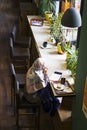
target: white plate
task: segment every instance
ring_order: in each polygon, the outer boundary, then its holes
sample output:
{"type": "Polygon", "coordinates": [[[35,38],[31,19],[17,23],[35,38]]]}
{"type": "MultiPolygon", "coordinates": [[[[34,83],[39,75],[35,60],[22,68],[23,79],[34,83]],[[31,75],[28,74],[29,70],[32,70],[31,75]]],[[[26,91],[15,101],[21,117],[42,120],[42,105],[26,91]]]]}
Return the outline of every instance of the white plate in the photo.
{"type": "Polygon", "coordinates": [[[63,84],[59,83],[55,84],[57,83],[55,83],[53,84],[55,89],[60,91],[65,89],[64,88],[65,86],[63,84]]]}

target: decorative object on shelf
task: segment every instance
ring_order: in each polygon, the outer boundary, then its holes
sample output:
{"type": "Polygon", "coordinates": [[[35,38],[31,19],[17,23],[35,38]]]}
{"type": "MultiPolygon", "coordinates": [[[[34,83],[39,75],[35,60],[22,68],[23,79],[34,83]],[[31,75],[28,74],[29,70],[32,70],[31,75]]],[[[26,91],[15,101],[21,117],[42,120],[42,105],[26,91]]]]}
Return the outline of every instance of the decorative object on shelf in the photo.
{"type": "Polygon", "coordinates": [[[76,9],[77,8],[72,7],[68,9],[67,9],[63,15],[62,19],[61,20],[61,24],[66,27],[75,28],[76,28],[80,27],[82,23],[81,18],[80,12],[76,9]]]}
{"type": "Polygon", "coordinates": [[[62,54],[60,55],[64,54],[65,51],[62,49],[62,43],[58,43],[57,46],[57,50],[58,54],[62,54]]]}
{"type": "Polygon", "coordinates": [[[43,26],[43,19],[41,18],[33,18],[31,19],[30,20],[30,25],[35,26],[43,26]]]}
{"type": "Polygon", "coordinates": [[[62,0],[62,6],[61,11],[65,12],[67,9],[71,7],[71,0],[62,0]]]}
{"type": "Polygon", "coordinates": [[[55,2],[56,7],[54,8],[56,8],[55,11],[55,16],[58,16],[58,14],[60,11],[60,2],[63,0],[54,0],[55,2]]]}
{"type": "Polygon", "coordinates": [[[81,1],[83,0],[75,0],[74,3],[75,8],[80,11],[81,5],[81,1]]]}
{"type": "Polygon", "coordinates": [[[48,22],[50,24],[53,14],[52,12],[46,11],[45,12],[45,18],[48,22]]]}

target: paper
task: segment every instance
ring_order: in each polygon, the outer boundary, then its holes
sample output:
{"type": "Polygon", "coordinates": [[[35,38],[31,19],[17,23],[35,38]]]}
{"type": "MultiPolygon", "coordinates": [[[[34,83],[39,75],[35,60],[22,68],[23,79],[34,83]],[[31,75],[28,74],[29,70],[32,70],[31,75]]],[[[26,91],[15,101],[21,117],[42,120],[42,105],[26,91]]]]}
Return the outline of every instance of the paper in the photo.
{"type": "Polygon", "coordinates": [[[52,81],[57,81],[61,79],[62,73],[60,74],[54,73],[48,78],[52,81]]]}

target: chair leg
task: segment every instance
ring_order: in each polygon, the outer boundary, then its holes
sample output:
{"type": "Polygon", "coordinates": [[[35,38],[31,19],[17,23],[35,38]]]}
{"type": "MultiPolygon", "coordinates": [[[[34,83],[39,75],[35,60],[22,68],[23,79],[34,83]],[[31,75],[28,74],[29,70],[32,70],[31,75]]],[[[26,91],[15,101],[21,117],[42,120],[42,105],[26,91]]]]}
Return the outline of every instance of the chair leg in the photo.
{"type": "Polygon", "coordinates": [[[15,101],[15,94],[13,88],[11,86],[11,107],[13,107],[14,117],[15,115],[15,104],[16,106],[15,101]]]}
{"type": "Polygon", "coordinates": [[[11,86],[11,106],[13,106],[13,91],[11,86]]]}
{"type": "Polygon", "coordinates": [[[19,119],[18,115],[19,115],[18,111],[16,109],[16,124],[17,130],[19,130],[19,119]]]}
{"type": "Polygon", "coordinates": [[[40,108],[39,106],[38,111],[37,122],[37,130],[40,130],[40,108]]]}
{"type": "MultiPolygon", "coordinates": [[[[40,130],[40,108],[36,108],[36,110],[35,108],[33,112],[35,112],[34,119],[35,117],[35,124],[33,128],[35,130],[40,130]]],[[[16,110],[16,124],[17,130],[19,130],[20,129],[19,124],[19,112],[20,111],[16,110]]],[[[24,128],[28,128],[30,127],[25,127],[24,125],[24,128]]],[[[23,128],[22,126],[21,128],[23,128]]]]}
{"type": "Polygon", "coordinates": [[[37,108],[37,111],[35,119],[35,130],[40,130],[40,108],[41,107],[37,108]]]}

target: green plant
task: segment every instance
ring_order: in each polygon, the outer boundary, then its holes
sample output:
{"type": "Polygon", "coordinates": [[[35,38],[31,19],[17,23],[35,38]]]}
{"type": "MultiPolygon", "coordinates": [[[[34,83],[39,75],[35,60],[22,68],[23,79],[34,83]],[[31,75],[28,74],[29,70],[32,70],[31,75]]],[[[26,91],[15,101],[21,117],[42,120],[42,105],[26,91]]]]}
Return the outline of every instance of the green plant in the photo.
{"type": "Polygon", "coordinates": [[[65,44],[65,47],[63,44],[63,46],[67,53],[67,60],[66,58],[67,64],[67,69],[71,70],[72,76],[75,76],[76,72],[77,65],[78,55],[78,49],[74,50],[76,49],[72,49],[72,45],[71,47],[70,42],[69,42],[65,44]]]}
{"type": "Polygon", "coordinates": [[[58,16],[53,16],[51,20],[50,29],[50,35],[56,39],[59,39],[59,41],[62,41],[62,38],[63,34],[62,36],[61,25],[61,19],[63,15],[62,11],[61,13],[58,14],[58,16]]]}
{"type": "Polygon", "coordinates": [[[45,12],[45,11],[54,12],[55,12],[55,1],[53,0],[40,0],[40,2],[38,4],[38,10],[40,15],[44,16],[45,12]]]}

